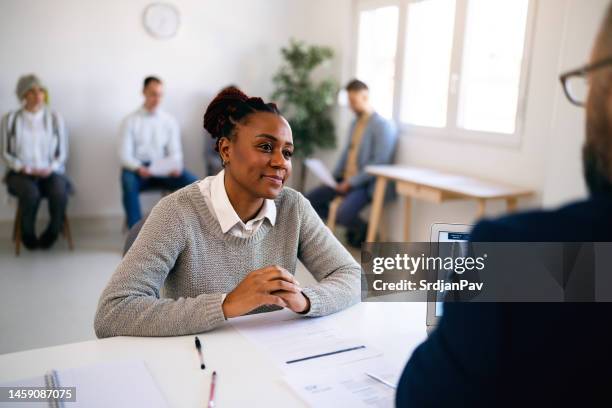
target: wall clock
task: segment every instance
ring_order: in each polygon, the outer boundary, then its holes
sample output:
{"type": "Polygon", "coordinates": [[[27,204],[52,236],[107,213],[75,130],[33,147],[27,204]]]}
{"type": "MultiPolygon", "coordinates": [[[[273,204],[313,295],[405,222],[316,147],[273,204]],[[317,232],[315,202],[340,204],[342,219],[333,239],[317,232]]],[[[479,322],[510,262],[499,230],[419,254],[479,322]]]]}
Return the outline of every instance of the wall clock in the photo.
{"type": "Polygon", "coordinates": [[[145,8],[143,16],[143,23],[147,32],[155,38],[164,39],[172,38],[177,32],[180,25],[180,16],[177,8],[170,4],[166,3],[152,3],[145,8]]]}

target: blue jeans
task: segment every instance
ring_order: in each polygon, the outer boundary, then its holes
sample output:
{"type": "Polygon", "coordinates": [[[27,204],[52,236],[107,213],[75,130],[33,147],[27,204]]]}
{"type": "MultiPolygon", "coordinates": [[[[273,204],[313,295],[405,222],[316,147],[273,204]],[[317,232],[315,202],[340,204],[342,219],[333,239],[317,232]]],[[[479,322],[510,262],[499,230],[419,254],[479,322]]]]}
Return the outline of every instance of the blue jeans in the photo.
{"type": "MultiPolygon", "coordinates": [[[[352,231],[358,231],[364,228],[368,224],[360,218],[359,214],[363,208],[369,204],[370,200],[366,187],[360,188],[352,189],[345,195],[343,200],[337,211],[336,218],[337,223],[346,227],[352,231]]],[[[306,198],[310,201],[315,210],[323,220],[328,217],[330,203],[338,194],[333,188],[326,186],[319,186],[306,194],[306,198]]]]}
{"type": "Polygon", "coordinates": [[[162,190],[160,189],[175,191],[198,180],[194,175],[185,170],[177,177],[157,177],[143,178],[139,176],[137,172],[123,169],[121,174],[122,194],[123,205],[126,213],[128,228],[130,228],[142,218],[139,195],[141,191],[154,190],[162,190]]]}

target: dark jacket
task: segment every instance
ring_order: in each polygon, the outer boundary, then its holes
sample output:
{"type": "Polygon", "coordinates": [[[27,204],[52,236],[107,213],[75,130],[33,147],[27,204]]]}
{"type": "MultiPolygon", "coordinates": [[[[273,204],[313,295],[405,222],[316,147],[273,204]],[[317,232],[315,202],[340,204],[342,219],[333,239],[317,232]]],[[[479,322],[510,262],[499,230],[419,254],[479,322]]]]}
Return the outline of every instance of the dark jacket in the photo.
{"type": "MultiPolygon", "coordinates": [[[[403,372],[397,392],[396,401],[398,407],[487,406],[612,406],[612,303],[447,303],[438,327],[427,340],[416,349],[403,372]]],[[[472,233],[471,240],[477,242],[503,241],[508,242],[612,242],[612,195],[605,194],[569,205],[555,211],[533,211],[478,223],[472,233]]]]}

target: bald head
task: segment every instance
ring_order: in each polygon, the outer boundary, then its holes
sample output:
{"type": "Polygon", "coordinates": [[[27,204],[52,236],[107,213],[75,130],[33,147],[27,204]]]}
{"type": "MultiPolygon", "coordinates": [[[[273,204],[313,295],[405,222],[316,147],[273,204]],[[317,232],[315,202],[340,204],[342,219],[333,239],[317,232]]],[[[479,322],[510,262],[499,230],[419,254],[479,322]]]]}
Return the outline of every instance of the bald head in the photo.
{"type": "MultiPolygon", "coordinates": [[[[592,193],[603,192],[612,192],[612,66],[593,71],[589,77],[590,89],[586,105],[586,139],[583,151],[584,172],[587,185],[592,193]]],[[[591,56],[591,63],[595,63],[612,57],[612,3],[608,8],[595,42],[591,56]]]]}

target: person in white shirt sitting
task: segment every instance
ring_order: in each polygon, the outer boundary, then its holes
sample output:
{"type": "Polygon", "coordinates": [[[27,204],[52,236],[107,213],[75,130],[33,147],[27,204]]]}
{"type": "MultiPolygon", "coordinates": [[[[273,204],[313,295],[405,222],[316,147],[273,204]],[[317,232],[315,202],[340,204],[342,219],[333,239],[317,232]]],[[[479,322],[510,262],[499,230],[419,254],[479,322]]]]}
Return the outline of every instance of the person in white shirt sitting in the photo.
{"type": "Polygon", "coordinates": [[[143,106],[131,114],[124,120],[121,131],[120,156],[122,167],[121,179],[123,203],[126,214],[128,227],[132,227],[142,218],[139,196],[140,191],[155,189],[164,189],[173,191],[195,182],[198,178],[183,168],[183,157],[178,123],[171,115],[159,108],[160,103],[163,96],[163,84],[159,78],[150,76],[144,80],[143,88],[144,102],[143,106]],[[150,171],[155,167],[155,162],[164,164],[156,167],[169,169],[167,173],[161,174],[150,171]]]}
{"type": "Polygon", "coordinates": [[[8,113],[4,116],[0,125],[0,134],[2,142],[2,155],[8,169],[5,179],[9,194],[16,196],[21,213],[22,243],[29,249],[41,248],[46,249],[51,247],[56,240],[63,225],[70,187],[70,183],[64,174],[68,150],[67,132],[62,117],[46,105],[46,90],[39,78],[32,74],[21,76],[15,92],[22,105],[20,109],[8,113]],[[46,229],[38,239],[35,233],[35,219],[42,197],[48,198],[50,221],[46,229]]]}

